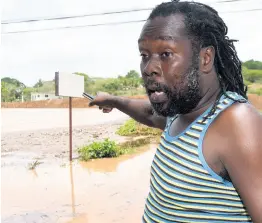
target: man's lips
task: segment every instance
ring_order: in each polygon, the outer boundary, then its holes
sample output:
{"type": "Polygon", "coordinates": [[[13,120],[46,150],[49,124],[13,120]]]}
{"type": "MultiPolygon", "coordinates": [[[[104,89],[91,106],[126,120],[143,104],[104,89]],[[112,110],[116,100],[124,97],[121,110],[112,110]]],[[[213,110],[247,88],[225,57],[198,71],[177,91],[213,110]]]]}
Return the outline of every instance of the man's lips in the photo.
{"type": "Polygon", "coordinates": [[[161,91],[148,90],[149,96],[150,101],[154,103],[162,103],[168,100],[167,94],[163,91],[159,90],[161,91]]]}

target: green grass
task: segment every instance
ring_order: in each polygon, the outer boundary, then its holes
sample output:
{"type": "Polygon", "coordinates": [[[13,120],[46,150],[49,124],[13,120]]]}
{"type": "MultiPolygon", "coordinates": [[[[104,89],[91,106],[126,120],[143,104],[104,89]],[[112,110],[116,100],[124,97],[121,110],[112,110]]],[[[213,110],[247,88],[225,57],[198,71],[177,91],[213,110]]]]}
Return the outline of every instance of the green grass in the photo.
{"type": "Polygon", "coordinates": [[[128,141],[120,144],[118,144],[114,141],[108,140],[110,139],[105,139],[104,141],[98,142],[93,142],[92,144],[80,147],[78,150],[80,160],[84,161],[88,161],[92,159],[102,158],[117,157],[121,155],[127,154],[131,154],[137,151],[139,147],[150,143],[151,139],[149,137],[147,138],[142,138],[135,140],[128,141]]]}
{"type": "Polygon", "coordinates": [[[162,132],[161,130],[154,128],[152,128],[137,122],[133,119],[130,119],[123,124],[125,125],[120,126],[116,133],[119,135],[124,136],[160,136],[162,132]]]}
{"type": "Polygon", "coordinates": [[[34,170],[37,166],[41,164],[42,163],[37,160],[36,160],[33,162],[28,164],[28,169],[30,170],[34,170]]]}
{"type": "Polygon", "coordinates": [[[152,142],[158,142],[162,131],[158,129],[148,127],[135,121],[133,118],[127,121],[121,126],[120,126],[116,133],[122,136],[132,136],[130,137],[140,136],[137,138],[133,138],[132,140],[119,144],[106,138],[104,141],[98,142],[94,142],[89,145],[85,145],[77,149],[80,157],[80,160],[85,161],[92,159],[111,157],[117,157],[124,154],[129,154],[133,153],[137,151],[140,146],[146,145],[152,142]]]}
{"type": "Polygon", "coordinates": [[[120,152],[121,150],[121,155],[126,154],[131,154],[137,151],[139,147],[150,144],[153,140],[151,137],[144,137],[142,138],[136,139],[124,142],[124,143],[119,144],[120,152]]]}
{"type": "Polygon", "coordinates": [[[135,89],[137,88],[133,89],[125,90],[120,91],[122,90],[112,92],[113,95],[120,96],[130,96],[141,95],[145,95],[146,93],[144,89],[145,88],[139,88],[135,89]]]}
{"type": "Polygon", "coordinates": [[[262,95],[262,88],[258,88],[256,89],[250,89],[249,88],[248,93],[255,94],[256,94],[260,96],[262,95]]]}
{"type": "Polygon", "coordinates": [[[116,157],[120,155],[120,153],[119,146],[113,141],[109,141],[111,140],[107,139],[102,142],[93,142],[92,144],[79,148],[78,151],[81,160],[87,161],[91,159],[109,157],[116,157]]]}

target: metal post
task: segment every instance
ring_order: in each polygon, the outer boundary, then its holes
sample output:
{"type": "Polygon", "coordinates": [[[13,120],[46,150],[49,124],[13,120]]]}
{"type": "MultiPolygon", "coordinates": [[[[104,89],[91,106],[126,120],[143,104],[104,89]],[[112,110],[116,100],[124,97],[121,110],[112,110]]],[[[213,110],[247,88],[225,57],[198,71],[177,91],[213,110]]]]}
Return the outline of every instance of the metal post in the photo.
{"type": "Polygon", "coordinates": [[[72,97],[69,97],[69,150],[70,148],[69,155],[70,156],[69,159],[71,162],[72,160],[72,97]]]}

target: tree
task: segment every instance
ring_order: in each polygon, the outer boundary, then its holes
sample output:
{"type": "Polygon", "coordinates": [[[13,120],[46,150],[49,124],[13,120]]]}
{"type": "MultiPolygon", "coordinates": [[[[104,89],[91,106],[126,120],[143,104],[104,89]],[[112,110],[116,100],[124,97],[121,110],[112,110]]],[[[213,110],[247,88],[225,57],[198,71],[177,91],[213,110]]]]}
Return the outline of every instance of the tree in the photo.
{"type": "Polygon", "coordinates": [[[7,102],[8,100],[9,93],[8,90],[6,82],[2,81],[1,82],[1,101],[3,102],[7,102]]]}
{"type": "Polygon", "coordinates": [[[3,78],[1,81],[1,95],[2,93],[1,101],[4,102],[10,102],[18,100],[20,100],[22,95],[22,92],[25,87],[25,85],[24,84],[20,82],[15,79],[9,78],[3,78]],[[7,81],[9,82],[6,82],[7,81]]]}
{"type": "Polygon", "coordinates": [[[5,77],[0,80],[6,83],[6,84],[13,85],[15,87],[24,88],[26,87],[24,83],[21,82],[16,79],[8,77],[5,77]]]}
{"type": "Polygon", "coordinates": [[[139,79],[140,77],[139,73],[138,72],[134,70],[131,70],[127,73],[126,78],[134,78],[139,79]]]}
{"type": "MultiPolygon", "coordinates": [[[[262,84],[262,69],[249,69],[244,65],[242,65],[242,73],[244,80],[245,84],[249,85],[253,83],[258,83],[262,84]]],[[[253,66],[248,66],[251,67],[253,66]]]]}
{"type": "Polygon", "coordinates": [[[40,78],[38,81],[34,86],[34,88],[38,88],[43,86],[43,82],[40,78]]]}
{"type": "Polygon", "coordinates": [[[253,59],[251,60],[249,60],[243,63],[243,66],[247,67],[248,69],[261,70],[262,70],[262,62],[258,61],[254,61],[253,59]]]}
{"type": "Polygon", "coordinates": [[[36,89],[29,87],[23,89],[23,93],[24,101],[31,101],[31,93],[36,91],[36,89]]]}
{"type": "Polygon", "coordinates": [[[125,77],[120,76],[118,77],[121,81],[122,82],[124,87],[125,87],[125,89],[137,88],[138,87],[142,84],[142,79],[137,71],[133,70],[130,70],[125,77]]]}
{"type": "Polygon", "coordinates": [[[262,70],[251,70],[247,69],[243,74],[244,78],[249,82],[254,83],[262,83],[262,70]]]}
{"type": "Polygon", "coordinates": [[[122,90],[123,86],[121,83],[122,82],[118,79],[110,79],[112,80],[108,80],[105,84],[104,82],[103,87],[105,90],[106,91],[110,93],[112,93],[119,90],[122,90]]]}

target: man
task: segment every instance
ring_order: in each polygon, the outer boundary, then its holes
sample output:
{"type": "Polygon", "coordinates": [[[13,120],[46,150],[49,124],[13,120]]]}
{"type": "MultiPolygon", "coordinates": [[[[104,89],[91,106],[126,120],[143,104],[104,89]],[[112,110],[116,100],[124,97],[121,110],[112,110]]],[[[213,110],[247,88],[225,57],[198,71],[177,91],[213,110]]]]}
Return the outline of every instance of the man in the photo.
{"type": "Polygon", "coordinates": [[[149,126],[162,129],[163,133],[152,164],[151,170],[150,191],[146,201],[143,222],[262,222],[262,118],[258,111],[248,102],[241,72],[241,64],[232,41],[227,36],[227,27],[214,9],[201,3],[172,1],[160,4],[151,13],[142,30],[138,43],[141,56],[141,72],[149,100],[137,100],[118,97],[107,94],[98,94],[90,106],[96,105],[102,107],[104,112],[109,112],[115,107],[140,122],[149,126]]]}

